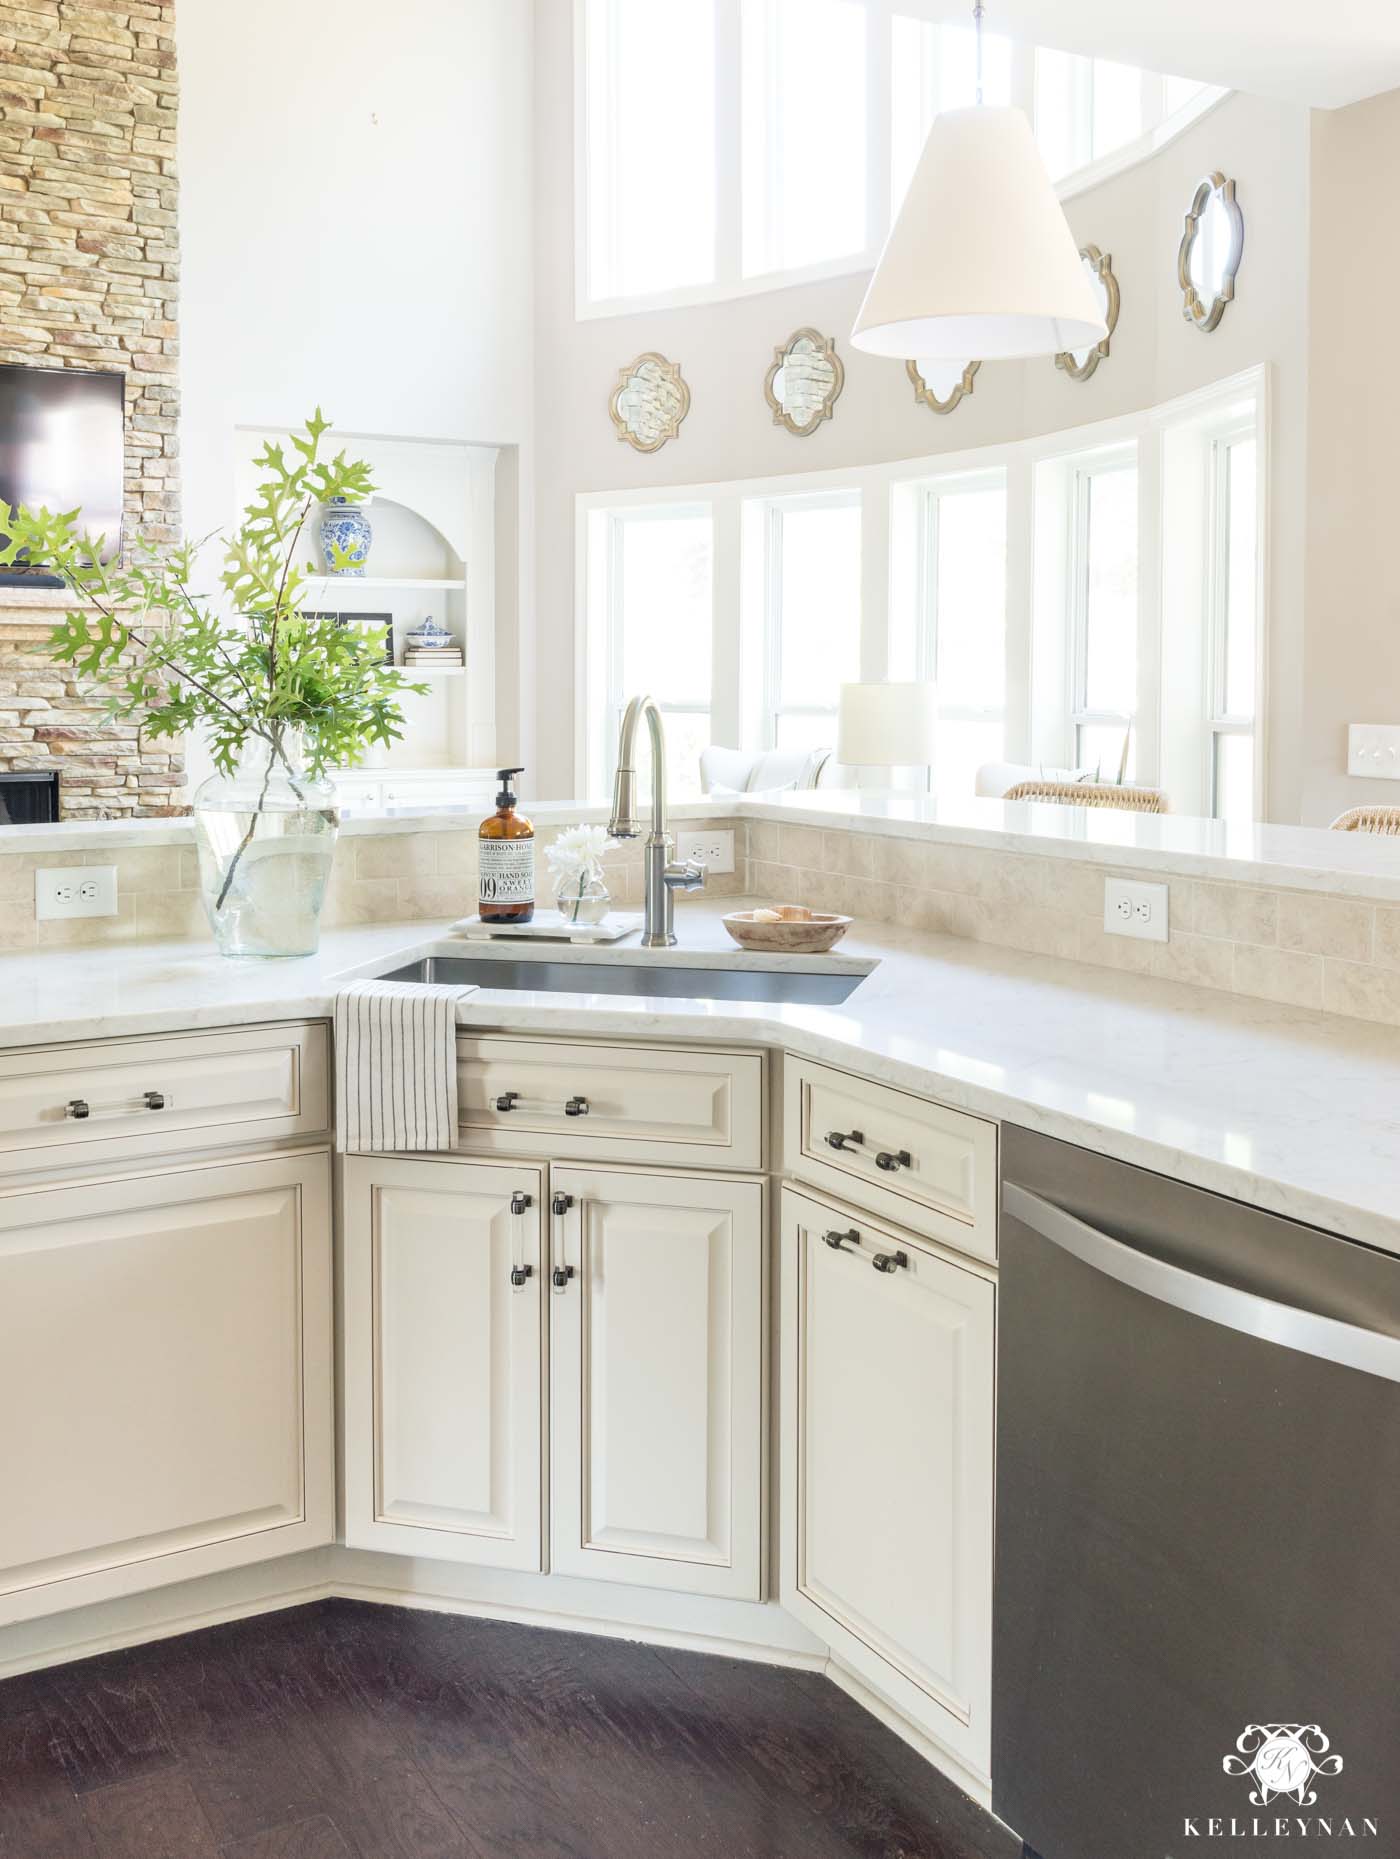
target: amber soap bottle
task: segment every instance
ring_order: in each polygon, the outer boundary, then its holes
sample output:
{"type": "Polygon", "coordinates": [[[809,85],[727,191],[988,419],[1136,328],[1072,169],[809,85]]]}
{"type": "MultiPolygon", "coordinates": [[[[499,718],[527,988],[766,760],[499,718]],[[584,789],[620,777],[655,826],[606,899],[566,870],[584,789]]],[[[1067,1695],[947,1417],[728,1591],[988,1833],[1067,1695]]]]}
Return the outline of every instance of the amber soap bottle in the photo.
{"type": "Polygon", "coordinates": [[[517,812],[516,796],[511,787],[511,778],[524,770],[520,768],[498,770],[501,787],[496,797],[496,812],[483,820],[479,828],[479,918],[486,923],[529,923],[534,915],[535,876],[534,867],[535,836],[531,822],[517,812]]]}

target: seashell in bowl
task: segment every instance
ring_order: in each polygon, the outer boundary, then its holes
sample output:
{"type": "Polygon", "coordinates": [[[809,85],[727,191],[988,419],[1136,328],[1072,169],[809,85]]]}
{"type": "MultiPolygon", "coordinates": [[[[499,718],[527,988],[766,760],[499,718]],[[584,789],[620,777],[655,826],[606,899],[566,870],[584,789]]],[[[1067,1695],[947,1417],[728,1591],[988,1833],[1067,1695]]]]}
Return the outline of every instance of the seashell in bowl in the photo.
{"type": "Polygon", "coordinates": [[[750,951],[774,954],[814,954],[828,952],[844,934],[853,920],[848,916],[811,910],[804,906],[789,904],[731,913],[721,919],[727,932],[740,947],[750,951]]]}

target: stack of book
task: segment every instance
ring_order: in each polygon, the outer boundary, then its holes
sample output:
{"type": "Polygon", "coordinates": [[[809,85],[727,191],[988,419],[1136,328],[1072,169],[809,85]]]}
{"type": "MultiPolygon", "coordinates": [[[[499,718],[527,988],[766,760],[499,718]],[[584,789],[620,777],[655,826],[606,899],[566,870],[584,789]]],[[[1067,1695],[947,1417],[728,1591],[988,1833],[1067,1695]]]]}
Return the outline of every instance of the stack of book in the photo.
{"type": "Polygon", "coordinates": [[[439,647],[408,647],[405,652],[403,663],[405,667],[460,667],[465,663],[461,645],[454,643],[439,647]]]}

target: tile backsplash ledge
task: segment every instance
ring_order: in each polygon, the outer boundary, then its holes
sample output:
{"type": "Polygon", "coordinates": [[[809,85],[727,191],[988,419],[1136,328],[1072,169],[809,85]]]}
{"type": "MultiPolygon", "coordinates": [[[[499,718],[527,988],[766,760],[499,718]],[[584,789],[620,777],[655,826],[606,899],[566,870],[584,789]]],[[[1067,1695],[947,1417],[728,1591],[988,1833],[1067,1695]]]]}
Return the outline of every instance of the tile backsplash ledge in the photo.
{"type": "MultiPolygon", "coordinates": [[[[1010,852],[837,828],[748,820],[720,814],[686,820],[687,829],[711,825],[735,832],[737,872],[709,879],[710,896],[748,893],[907,927],[1400,1026],[1400,904],[1216,879],[1169,877],[1169,940],[1162,945],[1111,936],[1101,926],[1105,877],[1163,881],[1160,870],[1024,852],[1010,852]]],[[[208,935],[198,893],[197,857],[191,845],[115,845],[107,851],[0,853],[0,950],[208,935]],[[34,869],[62,861],[118,867],[118,916],[35,923],[34,869]]],[[[325,911],[326,926],[455,918],[475,909],[478,847],[475,832],[454,821],[410,831],[400,821],[377,833],[364,821],[340,842],[325,911]]],[[[641,905],[641,842],[613,848],[606,860],[610,890],[621,905],[641,905]]],[[[537,837],[541,856],[557,828],[544,828],[537,837]]]]}

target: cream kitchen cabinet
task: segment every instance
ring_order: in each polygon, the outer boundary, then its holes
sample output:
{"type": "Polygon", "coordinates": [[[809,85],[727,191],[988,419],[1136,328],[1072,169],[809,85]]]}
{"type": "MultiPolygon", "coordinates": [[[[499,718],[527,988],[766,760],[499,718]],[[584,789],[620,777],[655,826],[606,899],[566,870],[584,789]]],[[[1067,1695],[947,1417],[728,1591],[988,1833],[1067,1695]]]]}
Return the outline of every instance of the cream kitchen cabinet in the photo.
{"type": "Polygon", "coordinates": [[[352,1546],[533,1571],[542,1567],[543,1297],[542,1217],[545,1172],[537,1164],[349,1156],[344,1172],[345,1460],[346,1541],[352,1546]]]}
{"type": "Polygon", "coordinates": [[[328,1543],[334,1530],[330,1183],[326,1152],[289,1154],[29,1186],[0,1193],[0,1560],[0,1624],[113,1597],[328,1543]]]}
{"type": "Polygon", "coordinates": [[[551,1566],[556,1572],[756,1600],[762,1594],[764,1187],[756,1180],[558,1165],[551,1170],[551,1566]]]}
{"type": "Polygon", "coordinates": [[[986,1268],[961,1264],[906,1232],[806,1193],[784,1189],[782,1219],[781,1586],[783,1605],[829,1645],[839,1660],[983,1778],[989,1773],[993,1497],[995,1285],[986,1268]]]}

